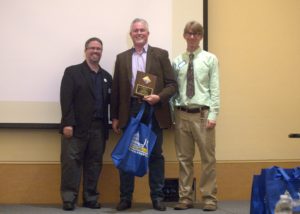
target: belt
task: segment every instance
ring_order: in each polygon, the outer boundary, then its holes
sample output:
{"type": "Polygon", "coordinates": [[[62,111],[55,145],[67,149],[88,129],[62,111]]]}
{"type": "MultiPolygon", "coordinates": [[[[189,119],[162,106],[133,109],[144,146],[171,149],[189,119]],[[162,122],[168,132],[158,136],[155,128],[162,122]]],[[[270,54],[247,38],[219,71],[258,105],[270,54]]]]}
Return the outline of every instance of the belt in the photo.
{"type": "Polygon", "coordinates": [[[203,106],[196,108],[192,108],[190,109],[186,107],[182,106],[177,106],[176,108],[179,110],[189,113],[199,113],[204,110],[208,110],[210,108],[207,106],[203,106]]]}

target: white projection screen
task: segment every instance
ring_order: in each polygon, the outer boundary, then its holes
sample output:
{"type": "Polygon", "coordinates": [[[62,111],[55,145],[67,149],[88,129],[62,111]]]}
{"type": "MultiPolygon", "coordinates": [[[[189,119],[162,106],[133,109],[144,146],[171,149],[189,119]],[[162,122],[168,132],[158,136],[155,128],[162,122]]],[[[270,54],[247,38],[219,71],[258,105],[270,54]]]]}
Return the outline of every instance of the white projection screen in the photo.
{"type": "MultiPolygon", "coordinates": [[[[117,54],[133,46],[128,33],[131,21],[137,17],[147,19],[150,30],[149,45],[163,48],[172,53],[172,30],[177,23],[173,23],[173,3],[180,1],[188,5],[189,0],[106,0],[0,0],[0,29],[1,33],[0,42],[0,128],[54,128],[59,124],[61,115],[59,101],[60,82],[65,68],[70,65],[81,63],[84,59],[84,44],[87,39],[95,36],[101,38],[104,44],[104,50],[100,64],[105,69],[113,75],[114,64],[117,54]]],[[[207,1],[200,1],[199,14],[203,14],[207,1]]],[[[201,20],[206,29],[207,20],[201,20]]],[[[179,27],[183,29],[184,25],[179,27]]]]}

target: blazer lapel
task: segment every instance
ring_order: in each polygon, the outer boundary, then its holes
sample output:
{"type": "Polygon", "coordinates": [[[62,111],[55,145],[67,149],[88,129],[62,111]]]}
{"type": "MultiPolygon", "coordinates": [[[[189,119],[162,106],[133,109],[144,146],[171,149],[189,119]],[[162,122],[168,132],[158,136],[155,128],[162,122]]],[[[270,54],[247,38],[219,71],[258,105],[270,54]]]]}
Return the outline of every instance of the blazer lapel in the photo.
{"type": "Polygon", "coordinates": [[[151,46],[148,46],[147,56],[146,63],[146,73],[151,73],[150,67],[151,69],[151,64],[153,56],[153,54],[151,46]]]}
{"type": "Polygon", "coordinates": [[[100,68],[101,70],[103,79],[101,80],[102,82],[102,91],[103,101],[107,100],[106,99],[108,88],[107,90],[108,85],[108,81],[105,71],[101,68],[100,68]]]}
{"type": "Polygon", "coordinates": [[[132,49],[130,49],[127,54],[126,56],[127,68],[127,73],[128,79],[131,85],[132,75],[132,49]]]}

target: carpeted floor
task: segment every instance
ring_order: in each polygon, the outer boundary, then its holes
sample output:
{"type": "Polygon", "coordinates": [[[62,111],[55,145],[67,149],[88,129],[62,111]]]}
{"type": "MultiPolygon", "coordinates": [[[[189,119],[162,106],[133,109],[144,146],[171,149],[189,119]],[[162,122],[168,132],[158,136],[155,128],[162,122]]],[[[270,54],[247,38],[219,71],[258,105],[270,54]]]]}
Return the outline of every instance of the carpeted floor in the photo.
{"type": "MultiPolygon", "coordinates": [[[[250,206],[250,201],[221,201],[218,205],[218,210],[214,212],[206,212],[202,211],[201,206],[196,204],[194,208],[182,211],[178,211],[173,209],[174,203],[166,203],[167,207],[167,211],[163,212],[153,210],[151,204],[133,204],[131,209],[122,212],[125,213],[137,213],[141,214],[160,213],[168,214],[172,213],[193,214],[209,213],[214,214],[249,214],[250,206]]],[[[74,211],[64,211],[61,209],[61,205],[0,205],[0,214],[73,214],[71,213],[78,214],[87,214],[108,213],[106,214],[120,213],[115,210],[115,204],[102,204],[102,208],[97,210],[90,209],[77,206],[74,211]]]]}

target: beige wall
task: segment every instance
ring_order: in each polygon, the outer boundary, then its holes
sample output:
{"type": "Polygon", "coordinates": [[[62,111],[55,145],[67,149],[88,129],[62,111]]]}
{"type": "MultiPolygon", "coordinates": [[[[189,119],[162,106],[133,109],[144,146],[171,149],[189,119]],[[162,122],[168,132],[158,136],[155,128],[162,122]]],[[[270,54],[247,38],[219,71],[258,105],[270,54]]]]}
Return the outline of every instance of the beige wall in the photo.
{"type": "Polygon", "coordinates": [[[299,89],[300,71],[300,29],[299,25],[300,15],[300,0],[266,0],[262,1],[256,0],[243,0],[239,1],[231,0],[209,0],[209,50],[213,52],[219,57],[221,73],[221,91],[222,103],[217,135],[217,152],[219,160],[271,160],[299,159],[300,139],[289,139],[288,134],[294,132],[300,132],[300,96],[299,89]]]}

